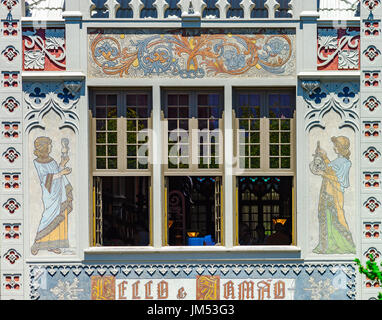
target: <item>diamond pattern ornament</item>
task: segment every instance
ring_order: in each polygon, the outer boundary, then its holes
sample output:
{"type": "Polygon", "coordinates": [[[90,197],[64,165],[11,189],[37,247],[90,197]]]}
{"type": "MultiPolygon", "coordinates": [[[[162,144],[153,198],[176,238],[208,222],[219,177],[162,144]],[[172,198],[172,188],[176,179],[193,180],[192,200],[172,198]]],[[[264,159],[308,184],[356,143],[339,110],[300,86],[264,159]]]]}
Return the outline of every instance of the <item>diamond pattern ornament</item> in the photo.
{"type": "Polygon", "coordinates": [[[126,266],[122,269],[122,273],[126,276],[128,276],[131,272],[132,269],[130,267],[126,266]]]}
{"type": "Polygon", "coordinates": [[[193,270],[188,264],[184,269],[183,267],[183,272],[187,275],[189,275],[192,271],[193,270]]]}

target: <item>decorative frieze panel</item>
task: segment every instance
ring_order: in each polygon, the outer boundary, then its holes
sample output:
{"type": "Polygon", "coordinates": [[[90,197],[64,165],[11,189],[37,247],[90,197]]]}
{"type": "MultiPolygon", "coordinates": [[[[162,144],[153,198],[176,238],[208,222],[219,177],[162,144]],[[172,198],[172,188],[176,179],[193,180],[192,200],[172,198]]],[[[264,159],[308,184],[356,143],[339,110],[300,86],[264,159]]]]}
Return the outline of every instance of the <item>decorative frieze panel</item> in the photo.
{"type": "Polygon", "coordinates": [[[0,32],[3,37],[16,37],[18,36],[20,32],[20,28],[19,21],[17,20],[1,20],[0,32]]]}
{"type": "Polygon", "coordinates": [[[368,139],[377,138],[381,135],[381,125],[380,121],[364,121],[363,124],[363,137],[368,139]]]}
{"type": "MultiPolygon", "coordinates": [[[[8,147],[2,152],[2,156],[3,164],[8,167],[13,167],[17,166],[22,167],[22,165],[20,166],[21,155],[19,151],[14,147],[8,147]]],[[[3,150],[2,145],[0,145],[0,150],[3,150]]],[[[3,166],[1,165],[0,165],[1,168],[3,166]]]]}
{"type": "Polygon", "coordinates": [[[381,173],[379,172],[363,172],[363,185],[365,189],[366,190],[371,191],[380,190],[381,180],[381,173]]]}
{"type": "Polygon", "coordinates": [[[6,58],[9,61],[7,62],[11,62],[20,54],[19,52],[14,46],[10,45],[6,47],[1,53],[5,59],[6,58]]]}
{"type": "Polygon", "coordinates": [[[381,55],[381,51],[375,46],[374,45],[370,45],[365,49],[363,53],[366,58],[372,63],[381,55]]]}
{"type": "Polygon", "coordinates": [[[15,249],[10,249],[3,255],[3,259],[8,263],[11,265],[15,265],[15,262],[16,264],[19,259],[20,261],[21,255],[16,249],[15,249]]]}
{"type": "Polygon", "coordinates": [[[305,115],[306,125],[306,129],[307,131],[316,126],[324,128],[322,120],[325,114],[332,110],[336,112],[340,117],[342,121],[340,127],[349,126],[358,130],[359,126],[359,85],[354,82],[325,82],[321,83],[315,80],[304,80],[301,85],[304,90],[303,96],[307,107],[307,111],[305,115]]]}
{"type": "Polygon", "coordinates": [[[2,279],[2,283],[4,288],[6,292],[6,294],[20,294],[22,287],[21,279],[22,275],[20,274],[4,274],[2,279]]]}
{"type": "Polygon", "coordinates": [[[360,28],[355,28],[340,29],[334,28],[318,28],[318,70],[358,70],[360,66],[360,28]]]}
{"type": "Polygon", "coordinates": [[[381,222],[379,221],[377,222],[364,222],[364,231],[363,229],[364,237],[367,239],[373,240],[381,238],[380,237],[380,230],[381,222]]]}
{"type": "Polygon", "coordinates": [[[368,71],[363,71],[363,76],[362,83],[365,88],[372,88],[370,87],[376,88],[380,88],[381,86],[381,74],[380,70],[372,70],[368,71]]]}
{"type": "Polygon", "coordinates": [[[9,114],[14,114],[14,113],[20,106],[20,105],[19,101],[15,98],[11,96],[7,98],[6,99],[6,100],[2,102],[2,106],[5,111],[9,112],[9,114]]]}
{"type": "Polygon", "coordinates": [[[8,241],[16,241],[20,240],[22,235],[21,232],[21,223],[3,223],[3,228],[2,232],[3,236],[3,240],[8,241]]]}
{"type": "Polygon", "coordinates": [[[240,1],[222,0],[216,1],[190,0],[177,0],[173,1],[157,0],[148,1],[132,0],[128,2],[120,0],[106,0],[102,1],[92,0],[89,3],[89,12],[87,12],[90,18],[99,19],[119,19],[123,18],[132,19],[172,19],[176,20],[189,18],[198,19],[232,19],[233,21],[241,19],[264,18],[272,19],[279,18],[292,18],[294,15],[294,0],[260,0],[254,1],[248,0],[240,1]]]}
{"type": "Polygon", "coordinates": [[[2,71],[0,81],[1,87],[0,89],[18,88],[20,85],[21,81],[20,77],[20,73],[16,71],[2,71]]]}
{"type": "Polygon", "coordinates": [[[79,120],[76,108],[81,95],[82,81],[70,81],[68,82],[26,82],[24,85],[24,102],[26,107],[25,118],[26,124],[25,128],[28,132],[34,125],[41,126],[42,117],[51,110],[55,111],[63,121],[65,125],[72,127],[76,131],[78,130],[79,120]]]}
{"type": "Polygon", "coordinates": [[[188,79],[209,78],[226,78],[275,77],[290,76],[295,74],[295,36],[294,31],[287,29],[246,29],[235,31],[208,30],[204,29],[198,30],[189,29],[181,32],[176,32],[169,30],[138,30],[95,30],[89,33],[89,51],[88,68],[89,76],[93,78],[123,78],[148,78],[159,77],[188,79]]]}
{"type": "Polygon", "coordinates": [[[369,18],[363,22],[363,35],[368,38],[371,38],[379,36],[381,32],[380,23],[380,21],[378,20],[374,20],[372,17],[374,16],[369,16],[369,18]]]}
{"type": "Polygon", "coordinates": [[[51,28],[43,29],[23,28],[23,70],[30,71],[64,71],[66,68],[66,58],[65,35],[65,28],[51,28]]]}
{"type": "Polygon", "coordinates": [[[369,196],[363,204],[363,206],[366,210],[367,208],[368,213],[373,214],[375,214],[376,210],[381,206],[381,202],[376,199],[375,197],[371,196],[370,198],[369,196]]]}
{"type": "MultiPolygon", "coordinates": [[[[381,43],[381,27],[382,9],[380,0],[361,0],[360,4],[361,28],[362,26],[361,39],[363,56],[362,60],[361,81],[362,109],[362,121],[365,126],[364,134],[361,138],[361,149],[364,151],[361,156],[361,162],[363,161],[361,172],[363,179],[363,186],[361,189],[361,195],[363,203],[361,224],[362,230],[361,249],[362,247],[364,265],[371,254],[376,259],[380,259],[381,246],[380,241],[380,232],[382,215],[381,206],[381,177],[379,157],[375,152],[381,152],[381,147],[379,143],[382,117],[381,106],[382,92],[381,88],[382,84],[381,79],[382,62],[381,57],[382,48],[381,43]],[[375,161],[366,161],[368,156],[374,157],[375,161]]],[[[362,281],[362,298],[368,298],[372,290],[380,290],[378,282],[363,276],[362,281]]],[[[379,294],[376,292],[375,297],[379,294]]]]}
{"type": "Polygon", "coordinates": [[[49,300],[87,300],[91,299],[98,300],[142,300],[146,299],[155,300],[262,300],[326,300],[335,299],[344,300],[355,299],[355,269],[353,264],[325,264],[320,264],[216,264],[186,265],[180,264],[146,265],[34,265],[30,267],[31,290],[30,299],[49,300]]]}
{"type": "Polygon", "coordinates": [[[21,209],[21,204],[14,198],[8,198],[2,205],[3,211],[6,212],[8,216],[11,216],[15,217],[21,209]]]}
{"type": "Polygon", "coordinates": [[[14,142],[19,141],[19,140],[21,133],[21,129],[20,124],[22,124],[18,121],[11,121],[13,122],[7,121],[3,121],[5,122],[1,122],[1,126],[0,129],[1,135],[0,140],[2,139],[3,141],[10,142],[14,142]]]}
{"type": "Polygon", "coordinates": [[[11,299],[22,299],[24,294],[22,277],[24,265],[23,252],[23,231],[24,225],[22,208],[24,183],[22,174],[23,170],[22,157],[23,143],[21,130],[22,126],[22,115],[23,111],[21,97],[22,86],[21,67],[22,56],[21,41],[21,18],[24,1],[18,0],[0,0],[0,225],[1,229],[0,252],[0,274],[1,284],[0,293],[2,300],[6,296],[11,299]]]}
{"type": "Polygon", "coordinates": [[[378,149],[373,146],[369,146],[363,153],[364,159],[367,163],[369,165],[378,165],[379,161],[377,161],[381,158],[381,154],[378,150],[378,149]]]}
{"type": "Polygon", "coordinates": [[[21,173],[19,172],[3,172],[2,175],[2,186],[4,191],[15,191],[20,189],[21,187],[21,173]]]}

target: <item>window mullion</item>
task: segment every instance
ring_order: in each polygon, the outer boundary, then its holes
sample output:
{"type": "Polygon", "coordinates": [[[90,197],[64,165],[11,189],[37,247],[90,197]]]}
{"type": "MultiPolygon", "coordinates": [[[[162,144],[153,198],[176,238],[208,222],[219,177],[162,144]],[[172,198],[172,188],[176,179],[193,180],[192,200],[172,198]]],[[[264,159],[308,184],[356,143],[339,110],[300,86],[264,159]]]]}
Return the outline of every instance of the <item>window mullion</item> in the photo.
{"type": "Polygon", "coordinates": [[[118,170],[121,171],[125,171],[127,168],[127,138],[126,140],[127,133],[126,118],[122,116],[121,115],[118,119],[117,123],[117,127],[118,133],[117,131],[118,138],[117,136],[118,146],[118,170]]]}
{"type": "Polygon", "coordinates": [[[260,166],[263,172],[264,171],[268,171],[269,169],[269,119],[263,116],[260,120],[260,146],[261,160],[260,166]]]}

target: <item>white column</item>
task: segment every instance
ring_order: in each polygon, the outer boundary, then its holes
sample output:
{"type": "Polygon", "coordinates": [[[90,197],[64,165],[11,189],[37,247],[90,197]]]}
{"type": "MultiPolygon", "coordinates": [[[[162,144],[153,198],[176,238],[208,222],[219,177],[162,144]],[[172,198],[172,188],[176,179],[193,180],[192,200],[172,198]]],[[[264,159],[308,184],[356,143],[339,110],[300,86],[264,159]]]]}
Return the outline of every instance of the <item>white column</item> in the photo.
{"type": "Polygon", "coordinates": [[[162,208],[162,195],[164,186],[162,184],[162,168],[161,164],[162,156],[162,141],[161,136],[162,132],[161,127],[161,106],[160,85],[154,85],[152,95],[153,93],[153,132],[152,151],[153,167],[152,180],[153,200],[152,207],[153,217],[153,246],[159,249],[162,245],[162,217],[164,208],[162,208]]]}
{"type": "Polygon", "coordinates": [[[225,241],[225,246],[228,248],[232,248],[234,244],[234,233],[233,235],[234,218],[235,214],[234,209],[233,196],[232,196],[234,192],[233,187],[233,147],[232,102],[232,85],[225,85],[224,92],[224,128],[225,132],[224,137],[224,181],[223,189],[224,195],[224,229],[225,233],[224,237],[225,241]]]}

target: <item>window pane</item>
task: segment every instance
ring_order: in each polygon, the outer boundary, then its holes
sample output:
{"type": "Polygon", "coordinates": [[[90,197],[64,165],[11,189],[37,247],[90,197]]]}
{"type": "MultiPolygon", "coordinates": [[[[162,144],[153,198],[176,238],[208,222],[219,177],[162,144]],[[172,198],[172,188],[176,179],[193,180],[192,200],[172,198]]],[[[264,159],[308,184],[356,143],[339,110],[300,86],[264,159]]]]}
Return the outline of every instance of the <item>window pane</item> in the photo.
{"type": "MultiPolygon", "coordinates": [[[[102,218],[97,221],[103,225],[96,225],[96,230],[102,230],[99,245],[108,246],[146,246],[150,244],[150,213],[149,209],[150,205],[149,186],[149,178],[145,177],[101,177],[101,192],[96,197],[102,197],[95,202],[102,204],[100,211],[102,218]]],[[[113,162],[109,164],[113,167],[113,162]]]]}

